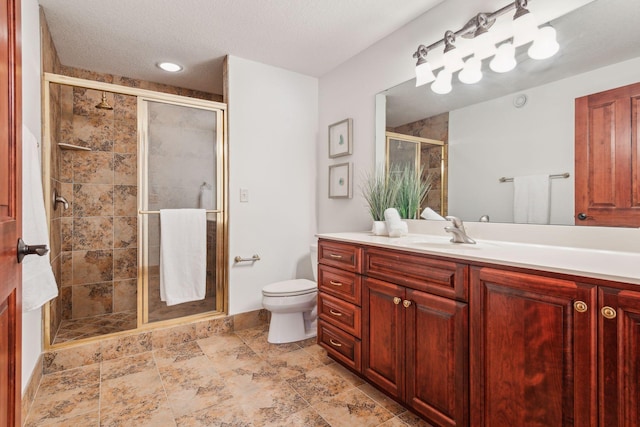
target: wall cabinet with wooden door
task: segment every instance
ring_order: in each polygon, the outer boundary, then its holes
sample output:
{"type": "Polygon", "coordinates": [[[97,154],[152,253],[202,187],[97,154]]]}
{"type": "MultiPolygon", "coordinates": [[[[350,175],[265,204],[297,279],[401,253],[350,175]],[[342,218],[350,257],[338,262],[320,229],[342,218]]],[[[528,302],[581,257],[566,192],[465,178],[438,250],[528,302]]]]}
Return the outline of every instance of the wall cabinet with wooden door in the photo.
{"type": "Polygon", "coordinates": [[[458,263],[438,260],[426,256],[409,254],[395,251],[366,248],[364,254],[362,297],[363,329],[362,333],[363,355],[362,373],[367,379],[423,416],[428,421],[439,426],[464,426],[468,424],[468,306],[466,302],[450,298],[458,293],[462,299],[466,294],[467,267],[458,263]]]}
{"type": "Polygon", "coordinates": [[[640,293],[621,290],[574,281],[489,268],[475,268],[471,270],[470,368],[471,392],[471,426],[486,427],[511,425],[534,426],[640,426],[638,412],[640,321],[640,293]]]}

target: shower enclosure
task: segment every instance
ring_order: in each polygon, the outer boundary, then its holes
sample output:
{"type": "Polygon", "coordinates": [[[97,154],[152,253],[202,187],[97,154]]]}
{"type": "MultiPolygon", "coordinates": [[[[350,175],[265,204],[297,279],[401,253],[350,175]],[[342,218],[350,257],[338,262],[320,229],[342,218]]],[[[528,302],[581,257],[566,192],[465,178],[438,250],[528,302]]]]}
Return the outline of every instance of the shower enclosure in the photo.
{"type": "Polygon", "coordinates": [[[52,265],[59,287],[59,296],[45,307],[45,344],[51,346],[139,328],[152,323],[175,324],[224,312],[226,297],[226,164],[225,105],[221,103],[46,73],[45,78],[45,120],[43,144],[43,168],[45,195],[49,195],[48,216],[50,220],[52,265]],[[167,208],[207,208],[206,296],[204,300],[170,306],[159,300],[159,245],[161,237],[159,210],[167,208]]]}

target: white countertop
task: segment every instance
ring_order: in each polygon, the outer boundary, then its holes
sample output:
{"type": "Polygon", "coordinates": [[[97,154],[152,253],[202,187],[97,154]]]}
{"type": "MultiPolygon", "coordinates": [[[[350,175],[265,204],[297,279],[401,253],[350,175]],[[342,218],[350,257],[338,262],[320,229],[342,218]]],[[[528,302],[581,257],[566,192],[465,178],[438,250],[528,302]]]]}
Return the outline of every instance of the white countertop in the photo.
{"type": "Polygon", "coordinates": [[[425,234],[411,234],[398,238],[374,235],[370,232],[319,233],[318,238],[368,245],[466,260],[533,269],[635,284],[640,284],[640,254],[633,252],[602,250],[520,243],[491,240],[476,240],[478,244],[455,244],[450,242],[450,237],[425,234]]]}

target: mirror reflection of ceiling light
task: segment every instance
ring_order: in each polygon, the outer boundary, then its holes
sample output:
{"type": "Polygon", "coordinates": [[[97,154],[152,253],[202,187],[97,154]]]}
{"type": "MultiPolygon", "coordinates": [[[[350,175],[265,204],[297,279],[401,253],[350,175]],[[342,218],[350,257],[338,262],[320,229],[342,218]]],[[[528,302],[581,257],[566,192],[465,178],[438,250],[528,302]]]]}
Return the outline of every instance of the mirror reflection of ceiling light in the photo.
{"type": "Polygon", "coordinates": [[[559,45],[556,39],[556,31],[550,26],[538,27],[534,16],[527,8],[530,0],[516,0],[492,13],[479,13],[456,32],[447,31],[442,39],[427,46],[421,44],[412,56],[417,59],[416,68],[416,87],[433,82],[430,89],[439,94],[445,94],[451,91],[451,75],[459,71],[458,78],[462,83],[471,84],[479,82],[482,78],[482,60],[493,57],[488,65],[493,72],[504,73],[512,70],[516,67],[515,48],[529,44],[528,53],[532,59],[540,60],[550,58],[558,52],[559,45]],[[495,40],[489,29],[499,17],[515,9],[512,21],[512,33],[496,49],[496,44],[500,40],[495,40]],[[428,52],[444,44],[444,50],[442,59],[444,68],[436,75],[426,58],[428,52]],[[456,45],[461,42],[461,38],[471,39],[473,53],[465,61],[456,45]]]}
{"type": "Polygon", "coordinates": [[[178,64],[170,62],[160,62],[156,64],[160,69],[161,69],[168,72],[178,72],[180,71],[184,68],[178,64]]]}

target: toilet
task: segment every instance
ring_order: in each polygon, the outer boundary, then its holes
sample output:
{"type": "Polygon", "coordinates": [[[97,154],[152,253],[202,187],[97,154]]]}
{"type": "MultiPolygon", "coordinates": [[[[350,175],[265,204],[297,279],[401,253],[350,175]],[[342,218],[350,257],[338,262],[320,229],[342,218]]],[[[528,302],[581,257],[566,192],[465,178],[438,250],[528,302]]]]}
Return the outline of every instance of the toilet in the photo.
{"type": "MultiPolygon", "coordinates": [[[[271,312],[271,317],[268,336],[268,342],[278,344],[299,341],[317,336],[317,282],[306,279],[295,279],[267,284],[262,291],[263,297],[262,301],[263,307],[271,312]]],[[[310,254],[314,280],[317,280],[317,245],[312,245],[310,254]]]]}

